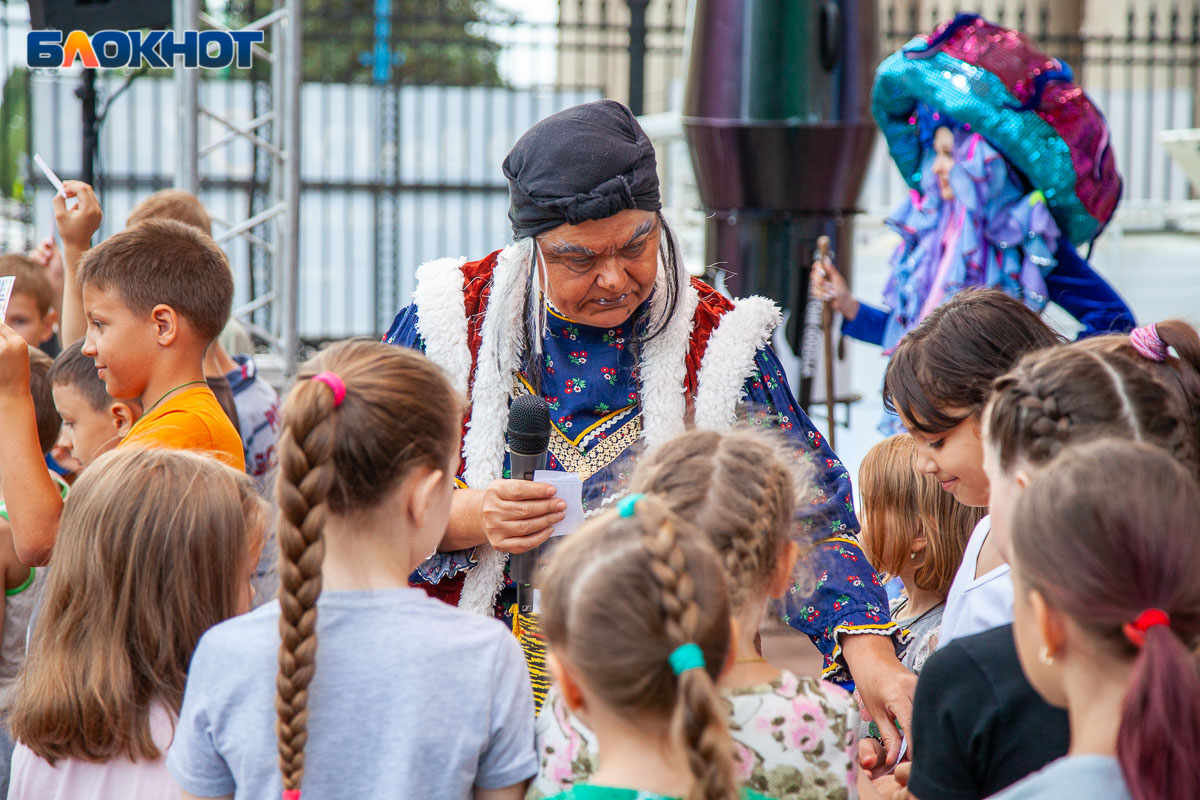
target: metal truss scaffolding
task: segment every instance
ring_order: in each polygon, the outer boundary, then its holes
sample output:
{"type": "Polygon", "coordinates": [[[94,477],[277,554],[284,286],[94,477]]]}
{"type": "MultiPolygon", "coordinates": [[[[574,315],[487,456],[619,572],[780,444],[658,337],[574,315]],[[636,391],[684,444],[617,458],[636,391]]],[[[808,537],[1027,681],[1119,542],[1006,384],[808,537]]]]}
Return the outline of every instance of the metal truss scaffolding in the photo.
{"type": "MultiPolygon", "coordinates": [[[[233,316],[264,341],[280,361],[284,376],[294,375],[297,353],[297,325],[300,189],[301,0],[274,0],[273,11],[241,28],[265,31],[264,46],[253,46],[254,61],[269,66],[270,106],[246,121],[231,119],[200,102],[200,70],[175,68],[178,114],[178,151],[180,155],[175,178],[175,187],[198,194],[200,159],[236,141],[248,141],[254,149],[254,164],[269,163],[269,187],[265,202],[256,205],[252,197],[247,218],[240,220],[216,220],[226,228],[214,238],[222,246],[240,236],[249,242],[253,262],[269,262],[267,286],[251,281],[253,297],[233,311],[233,316]],[[225,132],[207,144],[200,142],[201,118],[215,121],[225,132]]],[[[201,10],[202,0],[173,0],[175,29],[229,29],[225,24],[201,10]]]]}

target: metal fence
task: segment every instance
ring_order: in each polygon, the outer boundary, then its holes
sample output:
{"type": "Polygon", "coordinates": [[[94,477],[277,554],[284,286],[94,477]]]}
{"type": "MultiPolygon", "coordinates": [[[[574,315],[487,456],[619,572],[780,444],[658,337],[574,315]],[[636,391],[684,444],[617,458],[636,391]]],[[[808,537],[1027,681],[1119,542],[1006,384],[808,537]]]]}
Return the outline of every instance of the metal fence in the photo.
{"type": "MultiPolygon", "coordinates": [[[[428,258],[449,255],[480,257],[509,240],[500,160],[518,135],[538,118],[573,103],[602,96],[622,98],[648,113],[678,109],[682,91],[686,2],[679,0],[305,0],[299,332],[308,340],[379,333],[411,291],[413,269],[428,258]]],[[[958,2],[953,10],[979,8],[1005,24],[1023,28],[1050,53],[1064,53],[1109,119],[1126,187],[1126,209],[1168,209],[1193,191],[1156,141],[1159,129],[1197,126],[1200,67],[1200,0],[1159,8],[1154,3],[1134,2],[1101,25],[1089,14],[1085,31],[1056,32],[1052,4],[1037,2],[991,10],[984,3],[958,2]]],[[[0,117],[0,196],[0,216],[12,221],[0,231],[4,249],[28,248],[51,230],[49,184],[31,169],[30,155],[39,151],[63,177],[77,176],[81,161],[78,71],[30,73],[22,69],[29,8],[23,0],[0,0],[0,62],[5,80],[0,117]]],[[[116,96],[127,75],[105,72],[97,82],[106,116],[100,135],[98,185],[107,212],[101,235],[119,230],[136,199],[172,183],[175,165],[176,97],[167,75],[143,74],[116,96]]],[[[202,161],[201,196],[217,220],[244,218],[270,176],[245,148],[202,161]]],[[[251,75],[217,71],[201,81],[205,103],[235,118],[252,119],[263,90],[251,75]]],[[[883,54],[947,17],[948,10],[909,0],[880,2],[883,54]]],[[[904,189],[880,144],[861,201],[872,212],[889,207],[904,189]]],[[[269,281],[270,264],[241,243],[230,248],[240,304],[269,281]]],[[[264,12],[270,0],[234,0],[212,4],[230,25],[264,12]]]]}

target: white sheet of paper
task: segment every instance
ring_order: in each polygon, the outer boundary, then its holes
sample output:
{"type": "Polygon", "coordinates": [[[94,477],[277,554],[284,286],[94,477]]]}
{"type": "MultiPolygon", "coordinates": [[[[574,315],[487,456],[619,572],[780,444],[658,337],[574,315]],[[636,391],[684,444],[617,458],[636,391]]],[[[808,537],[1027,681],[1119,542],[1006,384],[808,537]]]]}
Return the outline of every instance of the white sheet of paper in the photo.
{"type": "Polygon", "coordinates": [[[5,320],[7,309],[15,281],[15,276],[4,276],[0,278],[0,323],[5,320]]]}
{"type": "Polygon", "coordinates": [[[582,504],[582,481],[577,473],[548,470],[539,470],[534,472],[533,481],[550,484],[555,487],[557,497],[566,501],[567,505],[564,519],[554,525],[554,537],[571,534],[584,523],[584,514],[582,504]]]}
{"type": "Polygon", "coordinates": [[[68,209],[72,209],[79,204],[77,197],[67,197],[64,186],[61,180],[41,157],[39,153],[35,153],[33,157],[34,164],[40,169],[55,188],[57,193],[64,197],[68,209]]]}

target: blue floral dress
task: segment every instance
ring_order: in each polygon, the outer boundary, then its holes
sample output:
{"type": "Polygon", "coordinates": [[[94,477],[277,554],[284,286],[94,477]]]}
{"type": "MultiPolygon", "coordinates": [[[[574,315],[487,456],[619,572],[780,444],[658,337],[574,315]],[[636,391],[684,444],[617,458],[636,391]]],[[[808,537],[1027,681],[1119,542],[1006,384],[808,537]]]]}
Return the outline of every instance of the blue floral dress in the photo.
{"type": "MultiPolygon", "coordinates": [[[[843,684],[848,680],[836,638],[839,632],[891,633],[896,629],[888,615],[886,594],[855,538],[858,526],[852,503],[850,475],[801,409],[797,408],[780,363],[768,346],[757,351],[754,372],[744,385],[745,416],[755,424],[783,430],[795,446],[796,457],[815,465],[818,493],[801,521],[811,541],[819,543],[808,558],[814,573],[824,578],[812,595],[795,586],[779,604],[779,613],[788,624],[809,636],[825,656],[825,676],[843,684]]],[[[539,391],[550,405],[553,428],[547,468],[575,472],[582,476],[584,513],[592,513],[627,492],[642,432],[637,358],[629,346],[632,321],[612,328],[590,327],[549,310],[542,356],[536,364],[526,363],[514,379],[514,393],[539,391]]],[[[438,583],[475,565],[473,550],[437,554],[413,573],[413,584],[438,583]]],[[[383,341],[424,350],[424,343],[417,331],[417,308],[412,304],[399,312],[383,341]]],[[[498,617],[506,617],[515,593],[507,583],[497,603],[498,617]]]]}

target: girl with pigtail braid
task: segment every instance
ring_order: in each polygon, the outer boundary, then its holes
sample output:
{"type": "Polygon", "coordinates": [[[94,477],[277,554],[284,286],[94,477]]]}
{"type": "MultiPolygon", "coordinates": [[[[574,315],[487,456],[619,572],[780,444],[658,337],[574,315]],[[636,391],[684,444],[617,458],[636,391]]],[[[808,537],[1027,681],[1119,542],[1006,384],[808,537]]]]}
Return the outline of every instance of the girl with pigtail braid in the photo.
{"type": "Polygon", "coordinates": [[[1032,685],[1049,702],[1066,708],[1070,719],[1070,753],[998,796],[1006,800],[1083,797],[1105,800],[1166,800],[1200,797],[1200,774],[1194,765],[1200,747],[1200,669],[1196,654],[1200,633],[1200,490],[1192,473],[1160,448],[1144,443],[1105,439],[1064,449],[1018,498],[1013,518],[1012,567],[1015,591],[1014,632],[1021,664],[1032,685]]]}
{"type": "Polygon", "coordinates": [[[414,351],[363,341],[334,345],[304,366],[283,407],[278,486],[279,600],[207,632],[196,651],[169,764],[186,797],[325,798],[425,797],[517,800],[537,768],[533,748],[533,707],[528,675],[518,644],[500,622],[458,610],[408,586],[408,576],[436,547],[446,527],[458,461],[463,402],[436,366],[414,351]]]}
{"type": "Polygon", "coordinates": [[[566,704],[596,735],[602,764],[587,784],[578,784],[555,796],[559,800],[652,800],[663,797],[693,800],[730,800],[763,797],[748,790],[739,791],[735,774],[734,749],[715,684],[732,657],[730,608],[724,573],[719,557],[698,531],[666,509],[660,500],[632,493],[618,503],[618,508],[595,519],[557,548],[542,581],[543,627],[547,641],[549,663],[566,704]]]}
{"type": "MultiPolygon", "coordinates": [[[[781,597],[797,582],[809,584],[807,567],[796,577],[798,556],[811,551],[810,521],[811,471],[798,462],[784,441],[759,429],[742,428],[724,432],[693,430],[665,442],[641,457],[631,480],[632,490],[650,495],[700,531],[719,555],[731,596],[731,614],[736,621],[735,658],[716,683],[735,748],[735,768],[742,786],[780,800],[800,800],[811,795],[812,786],[824,786],[830,797],[848,797],[854,772],[858,709],[849,694],[831,683],[796,674],[769,663],[758,648],[759,630],[771,600],[781,597]]],[[[538,800],[590,780],[598,765],[596,735],[569,711],[560,688],[553,687],[536,724],[540,768],[526,799],[538,800]]],[[[699,591],[712,591],[699,582],[699,591]]]]}

